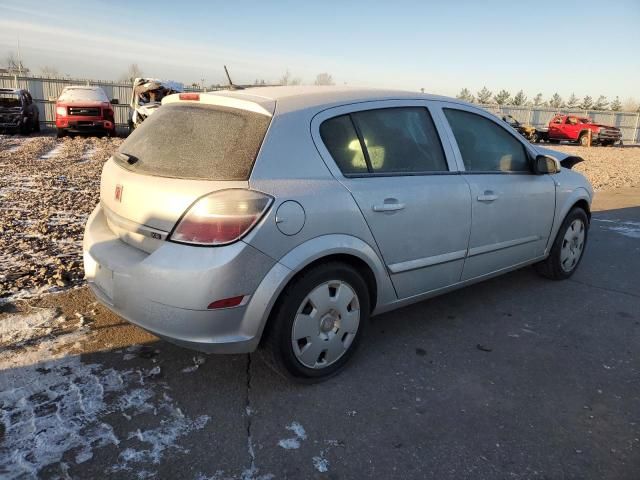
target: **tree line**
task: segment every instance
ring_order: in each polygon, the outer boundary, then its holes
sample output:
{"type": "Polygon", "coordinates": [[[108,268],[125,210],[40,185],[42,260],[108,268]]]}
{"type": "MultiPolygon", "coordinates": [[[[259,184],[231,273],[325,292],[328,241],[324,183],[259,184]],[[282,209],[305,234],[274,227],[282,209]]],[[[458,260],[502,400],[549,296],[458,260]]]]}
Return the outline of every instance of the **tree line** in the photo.
{"type": "Polygon", "coordinates": [[[634,100],[629,99],[623,104],[617,95],[611,102],[602,94],[595,99],[587,94],[581,100],[573,92],[567,100],[555,92],[549,99],[544,99],[541,93],[537,94],[530,100],[521,89],[514,96],[508,91],[503,89],[495,94],[485,86],[474,95],[468,88],[463,88],[456,97],[459,99],[472,103],[522,106],[526,106],[559,108],[568,108],[584,110],[619,111],[636,111],[640,112],[640,106],[634,100]]]}

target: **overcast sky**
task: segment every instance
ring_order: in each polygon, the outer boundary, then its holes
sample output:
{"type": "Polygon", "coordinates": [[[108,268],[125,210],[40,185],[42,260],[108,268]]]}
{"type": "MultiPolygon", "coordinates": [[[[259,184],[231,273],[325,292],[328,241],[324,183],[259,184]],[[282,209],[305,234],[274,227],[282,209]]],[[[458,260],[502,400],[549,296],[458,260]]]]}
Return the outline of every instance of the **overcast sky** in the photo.
{"type": "Polygon", "coordinates": [[[474,93],[485,85],[495,92],[503,87],[513,93],[522,88],[530,98],[540,91],[547,97],[557,91],[565,98],[572,94],[640,99],[640,0],[608,2],[584,0],[578,1],[411,1],[360,2],[341,0],[283,2],[269,1],[180,2],[148,1],[75,1],[0,0],[0,64],[15,49],[18,37],[24,64],[36,72],[47,64],[70,76],[98,79],[118,79],[132,62],[138,64],[145,75],[191,83],[204,78],[206,84],[225,83],[223,64],[228,66],[235,83],[252,83],[256,78],[275,83],[286,70],[310,84],[319,72],[330,72],[337,84],[389,87],[454,95],[466,86],[474,93]]]}

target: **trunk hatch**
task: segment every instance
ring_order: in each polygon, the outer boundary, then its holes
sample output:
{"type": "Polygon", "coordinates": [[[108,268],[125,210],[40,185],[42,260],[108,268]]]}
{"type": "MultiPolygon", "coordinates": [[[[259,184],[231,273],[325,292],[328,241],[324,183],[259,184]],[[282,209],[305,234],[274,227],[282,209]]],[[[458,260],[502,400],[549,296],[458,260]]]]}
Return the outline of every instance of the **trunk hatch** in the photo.
{"type": "Polygon", "coordinates": [[[122,241],[150,253],[161,245],[182,215],[199,197],[217,190],[233,188],[248,188],[248,179],[271,118],[258,113],[232,108],[189,104],[185,103],[165,104],[136,129],[104,166],[101,179],[100,200],[111,229],[122,241]]]}

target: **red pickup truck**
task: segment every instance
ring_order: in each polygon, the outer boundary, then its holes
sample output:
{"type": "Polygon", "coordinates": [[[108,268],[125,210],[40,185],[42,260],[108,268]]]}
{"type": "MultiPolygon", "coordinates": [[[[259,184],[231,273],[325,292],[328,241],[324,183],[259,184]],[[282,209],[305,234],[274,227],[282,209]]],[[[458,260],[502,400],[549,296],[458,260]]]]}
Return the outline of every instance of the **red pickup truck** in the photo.
{"type": "Polygon", "coordinates": [[[102,88],[95,86],[69,86],[64,89],[56,102],[55,117],[58,138],[70,133],[91,133],[112,136],[116,133],[112,103],[116,103],[115,99],[110,102],[102,88]]]}
{"type": "Polygon", "coordinates": [[[548,129],[547,140],[552,143],[557,143],[562,140],[576,142],[583,146],[587,146],[589,141],[588,133],[591,131],[591,143],[606,146],[611,145],[622,140],[622,134],[619,128],[595,123],[590,118],[573,115],[564,115],[558,114],[549,122],[548,129]]]}

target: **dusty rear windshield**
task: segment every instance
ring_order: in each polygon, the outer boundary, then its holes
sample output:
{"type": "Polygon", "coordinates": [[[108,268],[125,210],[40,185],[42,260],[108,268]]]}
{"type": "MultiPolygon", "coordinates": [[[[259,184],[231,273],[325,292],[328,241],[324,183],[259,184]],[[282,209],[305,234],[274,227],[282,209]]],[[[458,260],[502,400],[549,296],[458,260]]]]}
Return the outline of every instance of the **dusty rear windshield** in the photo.
{"type": "Polygon", "coordinates": [[[133,131],[114,156],[115,160],[125,168],[138,173],[175,178],[217,180],[247,180],[249,176],[272,117],[249,111],[210,105],[199,105],[180,103],[174,103],[162,106],[133,131]]]}

